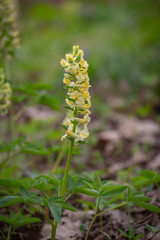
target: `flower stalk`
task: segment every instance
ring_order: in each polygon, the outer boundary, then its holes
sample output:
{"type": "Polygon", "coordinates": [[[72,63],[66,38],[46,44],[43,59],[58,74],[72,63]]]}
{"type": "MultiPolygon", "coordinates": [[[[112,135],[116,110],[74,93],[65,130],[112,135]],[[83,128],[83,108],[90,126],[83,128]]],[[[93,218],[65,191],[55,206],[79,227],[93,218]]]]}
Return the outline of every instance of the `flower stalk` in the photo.
{"type": "MultiPolygon", "coordinates": [[[[87,71],[88,69],[88,63],[84,60],[83,55],[84,55],[83,51],[79,49],[79,46],[73,46],[73,53],[66,54],[66,59],[61,59],[61,64],[64,68],[66,73],[64,75],[63,83],[64,83],[67,90],[68,90],[66,100],[68,112],[67,116],[63,122],[63,125],[66,130],[65,135],[60,139],[63,140],[67,138],[70,140],[70,147],[67,160],[64,176],[60,193],[60,196],[64,196],[66,192],[66,188],[68,175],[70,166],[73,149],[75,144],[81,143],[83,141],[89,136],[88,128],[87,126],[90,120],[89,114],[90,114],[89,109],[91,105],[90,101],[89,88],[90,87],[89,83],[89,79],[87,71]]],[[[51,240],[55,240],[57,224],[55,220],[52,227],[51,240]]]]}
{"type": "Polygon", "coordinates": [[[87,126],[90,121],[90,116],[89,118],[90,113],[89,109],[91,105],[89,91],[89,79],[87,71],[88,69],[88,63],[84,60],[83,56],[84,54],[82,50],[77,46],[73,46],[73,53],[66,54],[66,59],[62,59],[61,64],[64,68],[66,72],[64,75],[63,81],[67,90],[68,90],[66,100],[67,108],[69,112],[63,123],[66,127],[66,131],[64,136],[62,136],[62,140],[69,137],[74,139],[74,144],[85,140],[89,135],[88,128],[87,126]]]}
{"type": "Polygon", "coordinates": [[[10,83],[7,81],[5,81],[5,76],[3,71],[4,70],[0,68],[0,113],[1,115],[5,115],[8,111],[8,109],[11,104],[11,99],[12,91],[10,83]]]}

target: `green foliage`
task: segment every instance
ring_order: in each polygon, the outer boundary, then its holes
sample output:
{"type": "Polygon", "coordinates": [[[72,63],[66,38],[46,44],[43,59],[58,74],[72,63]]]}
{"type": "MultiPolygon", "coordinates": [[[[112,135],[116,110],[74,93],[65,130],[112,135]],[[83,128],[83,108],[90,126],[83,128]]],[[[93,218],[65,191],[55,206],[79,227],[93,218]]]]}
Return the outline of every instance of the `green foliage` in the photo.
{"type": "Polygon", "coordinates": [[[156,235],[159,231],[160,233],[160,226],[156,227],[152,226],[148,224],[145,225],[145,226],[151,233],[152,231],[153,239],[156,239],[156,235]]]}
{"type": "Polygon", "coordinates": [[[134,240],[141,240],[141,239],[144,235],[145,234],[141,234],[135,235],[135,230],[133,226],[132,225],[129,229],[128,234],[122,230],[120,229],[118,229],[123,237],[125,237],[125,239],[134,240]]]}
{"type": "MultiPolygon", "coordinates": [[[[59,223],[61,223],[62,209],[66,209],[72,211],[76,211],[76,210],[71,204],[67,203],[64,199],[64,197],[49,197],[47,196],[47,192],[51,190],[55,190],[57,192],[60,186],[60,182],[57,180],[44,175],[39,176],[34,179],[28,178],[27,178],[19,180],[15,179],[4,179],[0,180],[0,185],[7,186],[11,186],[17,188],[19,188],[19,194],[18,194],[14,196],[7,196],[0,198],[0,207],[7,207],[15,204],[20,203],[26,204],[32,207],[37,211],[45,215],[44,209],[49,208],[54,219],[59,223]]],[[[51,220],[48,221],[51,223],[51,220]]]]}
{"type": "Polygon", "coordinates": [[[20,149],[22,153],[34,154],[39,155],[48,155],[60,149],[60,147],[55,145],[56,146],[49,147],[51,148],[47,148],[42,144],[34,144],[26,142],[21,146],[21,149],[20,149]]]}
{"type": "Polygon", "coordinates": [[[62,206],[58,203],[53,203],[53,204],[49,206],[51,213],[53,217],[56,221],[57,222],[60,224],[61,224],[62,208],[62,206]]]}
{"type": "Polygon", "coordinates": [[[59,109],[59,102],[58,98],[51,95],[45,90],[46,87],[48,91],[48,87],[51,88],[49,85],[42,85],[26,84],[22,84],[19,86],[14,87],[14,92],[16,93],[20,93],[19,95],[15,95],[14,101],[19,103],[22,101],[27,100],[29,101],[29,105],[34,105],[37,103],[47,106],[52,109],[58,111],[59,109]]]}
{"type": "Polygon", "coordinates": [[[17,212],[19,213],[15,213],[12,211],[10,211],[10,215],[8,217],[1,215],[0,216],[0,221],[4,222],[8,224],[9,224],[10,228],[10,230],[9,230],[7,239],[10,239],[13,234],[15,231],[17,229],[22,226],[27,225],[28,225],[42,221],[38,218],[32,217],[31,215],[27,214],[23,215],[21,211],[17,212]]]}
{"type": "Polygon", "coordinates": [[[140,189],[147,185],[152,184],[159,185],[160,179],[160,174],[159,174],[152,170],[142,170],[141,172],[141,176],[134,177],[132,180],[134,185],[137,189],[140,189]]]}
{"type": "Polygon", "coordinates": [[[23,216],[21,212],[17,213],[17,214],[12,211],[11,212],[9,217],[6,217],[2,215],[0,215],[0,221],[6,222],[7,223],[13,226],[14,231],[15,230],[20,227],[27,224],[30,224],[42,221],[38,218],[32,217],[28,214],[24,215],[23,216]]]}

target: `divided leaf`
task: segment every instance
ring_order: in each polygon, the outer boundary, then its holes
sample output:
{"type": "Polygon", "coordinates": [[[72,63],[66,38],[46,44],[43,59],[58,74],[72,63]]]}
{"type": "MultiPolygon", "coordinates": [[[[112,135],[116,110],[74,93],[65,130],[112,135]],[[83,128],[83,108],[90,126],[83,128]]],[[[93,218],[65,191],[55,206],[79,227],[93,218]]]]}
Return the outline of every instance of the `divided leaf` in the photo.
{"type": "Polygon", "coordinates": [[[150,203],[142,202],[135,202],[134,204],[137,206],[141,207],[152,212],[160,213],[160,208],[155,205],[154,205],[150,203]]]}
{"type": "Polygon", "coordinates": [[[118,187],[113,187],[108,190],[104,191],[101,195],[104,197],[110,197],[121,194],[122,193],[129,187],[127,186],[120,186],[118,187]]]}
{"type": "Polygon", "coordinates": [[[19,203],[23,203],[24,201],[24,199],[20,196],[8,196],[0,198],[0,208],[5,207],[9,207],[7,206],[13,205],[19,203]]]}
{"type": "Polygon", "coordinates": [[[52,215],[55,220],[60,224],[61,224],[62,209],[62,207],[59,203],[55,203],[49,206],[49,207],[52,215]]]}

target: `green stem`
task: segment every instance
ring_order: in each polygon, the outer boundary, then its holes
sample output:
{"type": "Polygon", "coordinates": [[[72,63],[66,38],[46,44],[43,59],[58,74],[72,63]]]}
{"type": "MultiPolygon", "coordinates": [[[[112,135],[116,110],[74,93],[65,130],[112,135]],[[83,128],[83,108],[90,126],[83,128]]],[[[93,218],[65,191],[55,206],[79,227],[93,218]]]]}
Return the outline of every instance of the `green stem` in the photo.
{"type": "Polygon", "coordinates": [[[11,236],[11,230],[12,226],[10,226],[9,229],[7,237],[7,240],[10,240],[11,236]]]}
{"type": "Polygon", "coordinates": [[[97,204],[96,205],[95,214],[90,224],[86,234],[85,240],[87,240],[89,235],[90,230],[97,216],[98,208],[99,210],[100,197],[98,197],[97,204]]]}
{"type": "Polygon", "coordinates": [[[71,140],[69,152],[66,166],[64,176],[63,183],[62,184],[61,195],[62,197],[65,193],[67,182],[68,175],[69,171],[70,165],[72,154],[73,149],[74,145],[74,141],[72,140],[71,140]]]}
{"type": "Polygon", "coordinates": [[[131,207],[132,206],[128,205],[128,230],[130,227],[130,221],[131,211],[131,207]]]}
{"type": "Polygon", "coordinates": [[[72,193],[68,195],[64,200],[65,201],[67,201],[72,195],[72,193]]]}
{"type": "MultiPolygon", "coordinates": [[[[70,140],[70,147],[68,155],[67,163],[66,164],[64,176],[61,191],[60,189],[60,194],[58,195],[63,196],[64,196],[66,189],[67,181],[70,165],[72,155],[74,144],[74,140],[70,140]]],[[[52,227],[51,240],[55,240],[56,234],[57,224],[58,224],[54,219],[54,223],[52,227]]],[[[75,134],[77,122],[75,120],[73,128],[73,131],[75,134]]],[[[74,113],[74,117],[77,117],[77,108],[75,108],[74,113]]]]}
{"type": "Polygon", "coordinates": [[[6,240],[7,240],[7,239],[1,230],[0,231],[0,232],[4,238],[6,240]]]}
{"type": "Polygon", "coordinates": [[[53,178],[56,171],[64,155],[64,154],[66,147],[66,140],[63,144],[63,145],[57,159],[54,165],[53,169],[51,169],[51,173],[50,174],[51,178],[53,178]]]}
{"type": "Polygon", "coordinates": [[[98,198],[98,199],[95,212],[94,218],[93,218],[91,223],[90,224],[86,235],[85,240],[87,240],[89,235],[90,230],[97,216],[103,216],[101,215],[109,211],[119,207],[123,206],[127,204],[127,202],[126,202],[122,204],[117,205],[117,206],[106,210],[98,214],[97,214],[99,206],[100,198],[98,198]]]}
{"type": "Polygon", "coordinates": [[[120,204],[112,208],[110,208],[96,215],[96,217],[101,215],[111,210],[113,210],[122,206],[124,206],[129,203],[127,202],[120,204]]]}
{"type": "MultiPolygon", "coordinates": [[[[64,175],[62,186],[60,194],[60,196],[63,196],[65,193],[67,182],[67,181],[69,170],[71,160],[73,148],[74,146],[74,142],[72,139],[71,142],[69,152],[67,161],[64,175]]],[[[57,225],[58,224],[54,219],[54,223],[52,227],[51,238],[51,240],[55,240],[57,225]]]]}
{"type": "Polygon", "coordinates": [[[57,224],[58,224],[55,220],[54,223],[52,226],[51,239],[51,240],[55,240],[56,234],[57,224]]]}

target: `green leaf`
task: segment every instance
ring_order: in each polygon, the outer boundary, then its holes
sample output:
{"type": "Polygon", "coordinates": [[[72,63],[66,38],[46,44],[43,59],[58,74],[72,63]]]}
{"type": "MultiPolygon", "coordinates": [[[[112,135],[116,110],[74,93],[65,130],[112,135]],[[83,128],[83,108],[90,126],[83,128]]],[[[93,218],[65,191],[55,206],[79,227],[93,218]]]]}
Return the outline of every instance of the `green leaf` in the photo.
{"type": "Polygon", "coordinates": [[[20,180],[14,179],[0,179],[0,185],[3,186],[11,187],[15,187],[19,188],[21,185],[21,184],[20,180]]]}
{"type": "Polygon", "coordinates": [[[70,136],[65,137],[70,140],[74,141],[74,137],[70,136]]]}
{"type": "Polygon", "coordinates": [[[75,99],[73,99],[69,97],[66,98],[70,101],[75,102],[75,99]]]}
{"type": "Polygon", "coordinates": [[[82,233],[83,232],[86,230],[86,224],[80,224],[79,229],[82,233]]]}
{"type": "Polygon", "coordinates": [[[149,197],[144,195],[144,193],[140,192],[135,192],[131,193],[130,199],[128,196],[128,201],[133,202],[142,202],[143,200],[143,202],[147,201],[151,201],[152,199],[149,197]]]}
{"type": "Polygon", "coordinates": [[[5,222],[9,224],[11,224],[11,220],[7,217],[3,215],[0,215],[0,221],[5,222]]]}
{"type": "Polygon", "coordinates": [[[67,180],[67,185],[70,191],[73,192],[74,190],[74,180],[73,179],[69,174],[67,180]]]}
{"type": "Polygon", "coordinates": [[[101,192],[105,191],[106,190],[112,186],[113,186],[113,181],[108,181],[108,179],[106,183],[106,181],[102,181],[102,185],[103,185],[101,188],[101,192]]]}
{"type": "Polygon", "coordinates": [[[100,196],[99,195],[99,192],[97,190],[86,188],[77,188],[76,187],[75,192],[80,193],[91,196],[96,197],[100,196]]]}
{"type": "Polygon", "coordinates": [[[49,148],[47,148],[41,144],[34,144],[28,143],[26,142],[21,148],[21,152],[24,153],[30,154],[41,155],[48,155],[60,149],[59,148],[58,146],[53,146],[49,148]]]}
{"type": "Polygon", "coordinates": [[[78,203],[79,202],[92,208],[95,209],[96,206],[97,205],[92,202],[85,201],[80,199],[78,199],[78,203]]]}
{"type": "Polygon", "coordinates": [[[75,60],[77,62],[79,62],[81,58],[81,55],[78,55],[75,60]]]}
{"type": "Polygon", "coordinates": [[[41,191],[37,190],[33,192],[29,192],[29,197],[32,198],[37,195],[37,194],[41,191]]]}
{"type": "Polygon", "coordinates": [[[118,227],[118,229],[122,235],[124,237],[130,238],[129,237],[129,235],[120,229],[118,227]]]}
{"type": "Polygon", "coordinates": [[[99,189],[100,188],[102,184],[101,181],[101,180],[97,173],[95,171],[95,177],[97,181],[98,185],[99,189]]]}
{"type": "Polygon", "coordinates": [[[75,50],[74,55],[76,56],[78,52],[79,48],[78,46],[75,50]]]}
{"type": "Polygon", "coordinates": [[[146,224],[145,227],[150,231],[153,233],[154,233],[155,229],[155,227],[151,226],[148,224],[146,224]]]}
{"type": "Polygon", "coordinates": [[[156,233],[160,232],[160,226],[156,229],[155,233],[156,233]]]}
{"type": "Polygon", "coordinates": [[[85,180],[82,181],[91,189],[94,189],[94,186],[92,184],[85,180]]]}
{"type": "Polygon", "coordinates": [[[138,202],[142,202],[143,201],[144,202],[153,200],[151,198],[143,195],[138,195],[136,196],[130,197],[132,198],[128,201],[138,202]]]}
{"type": "Polygon", "coordinates": [[[21,138],[17,138],[19,139],[9,141],[9,142],[4,141],[1,145],[0,143],[0,152],[7,152],[14,151],[16,146],[16,144],[17,146],[19,142],[23,140],[21,138]]]}
{"type": "Polygon", "coordinates": [[[143,208],[148,210],[152,212],[160,213],[160,208],[155,205],[154,205],[150,203],[142,202],[134,202],[135,205],[143,208]]]}
{"type": "Polygon", "coordinates": [[[130,199],[132,195],[132,190],[130,185],[128,188],[127,200],[129,201],[129,199],[130,199]]]}
{"type": "Polygon", "coordinates": [[[24,94],[26,94],[30,96],[37,97],[38,96],[38,92],[34,90],[33,90],[29,87],[27,87],[23,84],[20,85],[15,87],[14,86],[13,90],[16,91],[20,92],[24,94]]]}
{"type": "Polygon", "coordinates": [[[44,204],[42,198],[39,196],[35,196],[30,199],[29,200],[30,202],[41,205],[42,207],[44,204]]]}
{"type": "Polygon", "coordinates": [[[70,204],[66,202],[57,202],[63,207],[61,208],[65,209],[76,212],[77,210],[70,204]]]}
{"type": "Polygon", "coordinates": [[[36,223],[42,221],[38,218],[30,217],[31,218],[27,217],[27,219],[23,219],[23,218],[16,224],[16,228],[18,228],[24,225],[29,224],[36,223]]]}
{"type": "Polygon", "coordinates": [[[104,191],[101,195],[104,197],[110,197],[121,194],[122,193],[129,187],[127,186],[120,186],[118,187],[112,187],[111,189],[104,191]]]}
{"type": "Polygon", "coordinates": [[[147,170],[142,170],[142,176],[144,176],[146,178],[150,178],[151,179],[156,176],[159,175],[154,171],[149,170],[145,169],[147,170]]]}
{"type": "Polygon", "coordinates": [[[58,180],[54,178],[55,179],[49,179],[48,183],[54,186],[58,187],[59,185],[59,184],[58,180]]]}
{"type": "Polygon", "coordinates": [[[100,199],[99,208],[102,212],[103,209],[105,205],[106,206],[109,205],[107,199],[105,197],[101,197],[100,199]]]}
{"type": "Polygon", "coordinates": [[[129,229],[129,236],[133,238],[135,234],[135,230],[133,226],[132,225],[129,229]]]}
{"type": "Polygon", "coordinates": [[[5,207],[19,203],[23,203],[24,201],[24,199],[20,196],[8,196],[0,198],[0,208],[5,207]]]}
{"type": "Polygon", "coordinates": [[[38,183],[39,182],[35,179],[29,178],[26,178],[18,180],[20,181],[22,187],[29,190],[35,188],[36,188],[36,187],[38,183]]]}
{"type": "Polygon", "coordinates": [[[144,234],[138,234],[135,238],[134,236],[134,240],[138,240],[144,236],[144,234]]]}
{"type": "Polygon", "coordinates": [[[142,187],[149,184],[153,182],[152,179],[150,179],[142,177],[136,177],[132,179],[134,183],[134,186],[138,188],[138,187],[142,187]]]}
{"type": "MultiPolygon", "coordinates": [[[[109,205],[113,203],[118,200],[119,200],[120,196],[119,194],[118,196],[114,197],[107,201],[106,202],[104,206],[103,204],[103,208],[108,207],[106,206],[111,206],[109,205]]],[[[103,197],[102,198],[103,200],[103,197]]],[[[104,198],[105,198],[105,197],[104,196],[104,198]]]]}
{"type": "Polygon", "coordinates": [[[20,193],[24,200],[25,200],[29,197],[29,193],[28,190],[22,187],[20,187],[20,193]]]}
{"type": "Polygon", "coordinates": [[[56,202],[62,201],[64,198],[65,197],[50,197],[48,200],[48,206],[49,206],[56,202]]]}
{"type": "Polygon", "coordinates": [[[59,107],[57,106],[59,106],[59,102],[58,98],[52,96],[52,95],[45,94],[43,95],[42,95],[40,99],[38,101],[39,103],[49,107],[50,108],[54,110],[55,110],[59,111],[59,107]]]}
{"type": "Polygon", "coordinates": [[[65,125],[60,123],[58,124],[66,130],[69,128],[65,125]]]}
{"type": "Polygon", "coordinates": [[[80,140],[76,143],[81,144],[86,144],[88,142],[86,141],[82,141],[80,140]]]}
{"type": "Polygon", "coordinates": [[[68,106],[64,106],[64,108],[68,109],[66,110],[74,111],[74,109],[72,109],[72,108],[68,106]]]}
{"type": "Polygon", "coordinates": [[[49,207],[52,215],[56,222],[58,222],[60,225],[61,223],[62,210],[62,206],[58,203],[55,203],[49,206],[49,207]]]}

